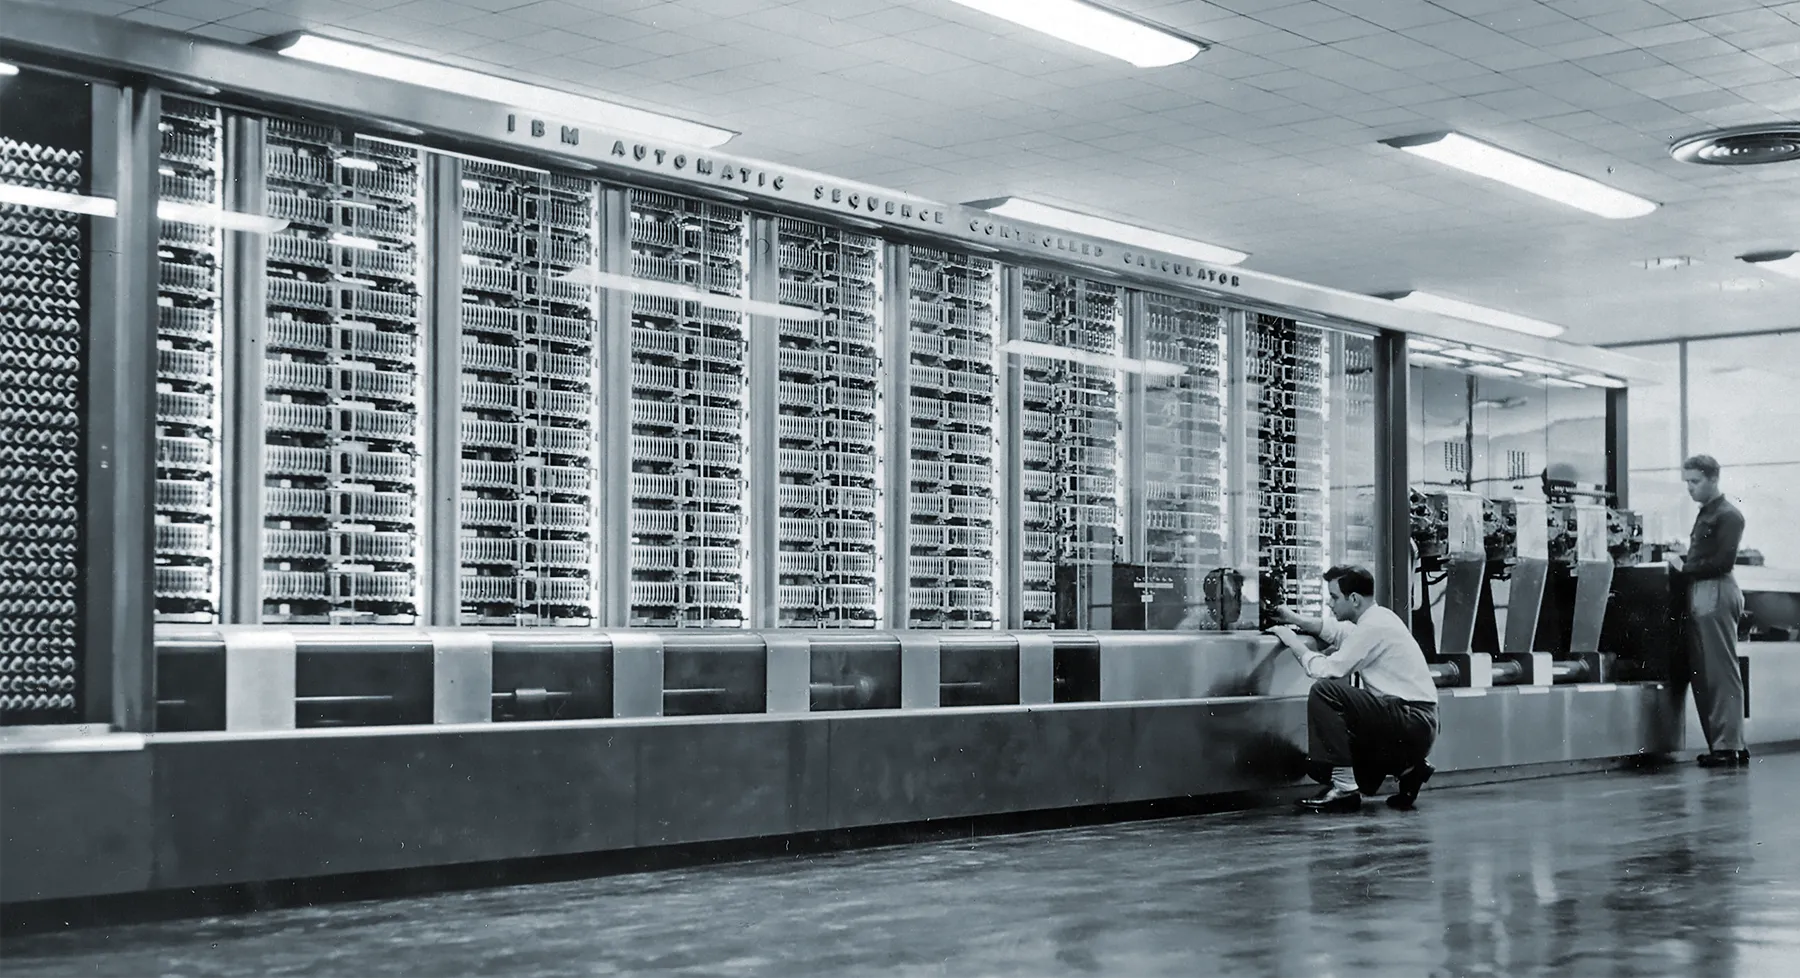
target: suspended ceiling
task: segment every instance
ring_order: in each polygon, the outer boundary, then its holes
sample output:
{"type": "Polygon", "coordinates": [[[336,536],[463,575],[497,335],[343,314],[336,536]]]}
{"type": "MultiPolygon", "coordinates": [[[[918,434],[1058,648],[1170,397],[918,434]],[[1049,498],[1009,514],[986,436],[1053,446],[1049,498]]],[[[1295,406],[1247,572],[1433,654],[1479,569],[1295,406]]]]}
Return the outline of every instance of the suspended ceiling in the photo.
{"type": "Polygon", "coordinates": [[[649,108],[741,131],[728,150],[953,202],[1017,194],[1250,251],[1246,267],[1357,292],[1431,291],[1562,324],[1569,340],[1590,344],[1800,327],[1800,283],[1735,260],[1740,253],[1800,249],[1800,162],[1734,169],[1676,163],[1666,153],[1672,139],[1711,128],[1800,118],[1800,0],[1112,0],[1113,6],[1212,43],[1186,64],[1146,71],[939,0],[57,0],[57,5],[240,42],[305,29],[649,108]],[[1650,217],[1605,220],[1397,152],[1379,139],[1452,128],[1662,203],[1650,217]],[[1691,258],[1688,267],[1650,271],[1640,266],[1651,258],[1691,258]]]}

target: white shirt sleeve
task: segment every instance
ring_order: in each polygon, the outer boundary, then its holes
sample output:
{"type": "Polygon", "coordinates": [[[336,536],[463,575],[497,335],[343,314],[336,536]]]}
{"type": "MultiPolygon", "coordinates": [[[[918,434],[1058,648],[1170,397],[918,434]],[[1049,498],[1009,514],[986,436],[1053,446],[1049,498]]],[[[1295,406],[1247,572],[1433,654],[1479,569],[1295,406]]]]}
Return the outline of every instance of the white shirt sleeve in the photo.
{"type": "Polygon", "coordinates": [[[1328,629],[1343,638],[1337,649],[1329,655],[1313,652],[1301,657],[1301,664],[1305,672],[1312,678],[1342,678],[1355,672],[1374,649],[1379,639],[1378,630],[1371,628],[1358,628],[1335,622],[1327,622],[1328,629]]]}
{"type": "Polygon", "coordinates": [[[1325,615],[1321,620],[1321,627],[1318,636],[1323,643],[1329,647],[1341,646],[1354,627],[1353,623],[1343,622],[1325,615]]]}

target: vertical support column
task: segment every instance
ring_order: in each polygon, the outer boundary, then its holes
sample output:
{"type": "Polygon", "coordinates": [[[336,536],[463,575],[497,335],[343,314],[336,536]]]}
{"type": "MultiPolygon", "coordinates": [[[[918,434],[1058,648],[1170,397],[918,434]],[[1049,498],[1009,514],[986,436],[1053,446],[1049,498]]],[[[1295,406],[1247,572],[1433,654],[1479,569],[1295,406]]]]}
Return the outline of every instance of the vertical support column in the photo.
{"type": "Polygon", "coordinates": [[[451,156],[432,156],[427,173],[427,197],[429,238],[426,319],[426,442],[430,452],[426,477],[425,604],[429,624],[448,627],[460,623],[460,486],[461,250],[461,161],[451,156]]]}
{"type": "MultiPolygon", "coordinates": [[[[600,564],[597,570],[601,625],[620,628],[629,622],[631,602],[631,439],[632,413],[631,296],[615,290],[605,290],[596,298],[600,309],[601,389],[600,450],[597,477],[600,483],[600,564]]],[[[627,276],[631,275],[629,191],[609,187],[601,193],[596,260],[606,273],[627,276]]]]}
{"type": "Polygon", "coordinates": [[[1050,704],[1055,702],[1054,643],[1050,635],[1022,633],[1017,635],[1019,660],[1019,701],[1021,705],[1050,704]]]}
{"type": "Polygon", "coordinates": [[[1376,571],[1378,600],[1405,620],[1411,621],[1412,558],[1409,459],[1408,372],[1405,334],[1384,332],[1377,338],[1375,356],[1377,462],[1376,467],[1377,545],[1382,564],[1376,571]]]}
{"type": "Polygon", "coordinates": [[[86,493],[82,540],[82,719],[131,732],[155,729],[155,655],[153,642],[155,445],[156,300],[159,275],[157,252],[161,99],[156,89],[93,87],[92,194],[118,200],[117,220],[90,220],[89,340],[87,346],[86,493]]]}
{"type": "MultiPolygon", "coordinates": [[[[228,234],[224,240],[225,283],[222,364],[225,391],[221,478],[222,624],[260,624],[261,618],[264,405],[266,398],[266,239],[264,235],[228,234]]],[[[225,166],[227,175],[226,209],[255,214],[267,214],[266,183],[264,179],[264,120],[229,114],[226,124],[225,166]]]]}
{"type": "MultiPolygon", "coordinates": [[[[1123,529],[1124,551],[1114,559],[1119,562],[1134,563],[1147,561],[1147,540],[1144,521],[1143,504],[1146,492],[1146,478],[1142,461],[1144,457],[1144,414],[1147,397],[1145,375],[1140,372],[1125,372],[1120,376],[1124,389],[1118,477],[1124,492],[1120,521],[1123,529]]],[[[1141,291],[1127,290],[1122,348],[1124,358],[1141,361],[1146,360],[1145,338],[1146,297],[1141,291]]],[[[1146,592],[1114,595],[1114,603],[1139,600],[1146,592]]]]}
{"type": "Polygon", "coordinates": [[[887,392],[884,445],[888,486],[885,537],[878,545],[885,548],[887,600],[882,610],[886,628],[901,629],[910,626],[910,519],[912,475],[910,440],[911,415],[910,404],[910,247],[903,245],[888,244],[886,258],[886,344],[881,384],[887,392]]]}
{"type": "Polygon", "coordinates": [[[1024,547],[1022,512],[1022,477],[1023,469],[1021,421],[1023,414],[1023,370],[1018,360],[1002,351],[1007,341],[1019,338],[1022,281],[1020,268],[1009,265],[1002,268],[1000,321],[1005,325],[996,330],[996,380],[1000,385],[998,430],[1000,434],[1002,463],[1001,478],[996,493],[996,523],[1002,534],[997,559],[1004,564],[1004,583],[998,617],[1000,628],[1018,630],[1022,625],[1023,577],[1020,562],[1024,547]]]}
{"type": "Polygon", "coordinates": [[[900,636],[901,650],[900,676],[901,682],[901,709],[935,709],[941,706],[941,642],[938,633],[922,632],[904,633],[900,636]]]}
{"type": "MultiPolygon", "coordinates": [[[[780,619],[779,580],[780,517],[779,492],[780,327],[777,318],[751,315],[747,317],[746,386],[750,421],[745,470],[749,483],[747,495],[749,530],[748,586],[750,606],[749,627],[774,628],[780,619]]],[[[770,302],[779,302],[779,266],[776,258],[777,230],[774,218],[751,216],[748,280],[749,299],[770,302]]]]}
{"type": "Polygon", "coordinates": [[[774,631],[763,636],[766,653],[766,712],[772,714],[801,714],[810,712],[810,685],[811,679],[810,636],[796,630],[774,631]]]}
{"type": "Polygon", "coordinates": [[[1253,400],[1247,384],[1249,348],[1246,339],[1246,314],[1240,310],[1230,310],[1227,318],[1225,364],[1228,373],[1226,379],[1226,466],[1224,490],[1226,494],[1226,561],[1243,573],[1247,582],[1256,580],[1258,562],[1255,544],[1259,534],[1252,521],[1257,510],[1255,465],[1256,449],[1251,439],[1256,420],[1249,408],[1253,400]]]}
{"type": "Polygon", "coordinates": [[[1607,389],[1605,423],[1606,489],[1613,494],[1614,506],[1620,509],[1629,509],[1629,500],[1628,389],[1607,389]]]}
{"type": "Polygon", "coordinates": [[[1678,347],[1679,385],[1679,455],[1683,463],[1690,456],[1689,391],[1689,341],[1681,340],[1678,347]]]}

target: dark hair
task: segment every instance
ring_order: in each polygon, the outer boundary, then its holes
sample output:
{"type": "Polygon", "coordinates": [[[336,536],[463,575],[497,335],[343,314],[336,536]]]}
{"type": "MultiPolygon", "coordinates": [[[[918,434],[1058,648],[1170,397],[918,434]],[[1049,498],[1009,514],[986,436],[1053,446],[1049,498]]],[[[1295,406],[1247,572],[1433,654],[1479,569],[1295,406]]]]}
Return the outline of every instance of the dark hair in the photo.
{"type": "Polygon", "coordinates": [[[1359,594],[1373,598],[1375,593],[1375,582],[1372,573],[1367,569],[1358,565],[1336,565],[1324,572],[1323,578],[1327,583],[1336,582],[1341,593],[1347,597],[1359,594]]]}
{"type": "Polygon", "coordinates": [[[1698,454],[1688,458],[1683,462],[1682,469],[1698,471],[1706,478],[1710,480],[1715,480],[1719,477],[1720,466],[1717,460],[1710,455],[1698,454]]]}

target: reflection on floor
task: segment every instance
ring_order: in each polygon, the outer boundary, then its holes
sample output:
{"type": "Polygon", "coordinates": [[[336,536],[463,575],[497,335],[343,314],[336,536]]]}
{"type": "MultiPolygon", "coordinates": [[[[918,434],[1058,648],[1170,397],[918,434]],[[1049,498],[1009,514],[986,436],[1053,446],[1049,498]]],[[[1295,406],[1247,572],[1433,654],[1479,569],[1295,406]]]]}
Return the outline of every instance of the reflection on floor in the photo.
{"type": "Polygon", "coordinates": [[[1354,816],[1326,817],[1263,811],[768,860],[419,898],[12,938],[0,953],[0,971],[8,975],[582,975],[668,973],[698,975],[1584,975],[1786,975],[1800,959],[1800,754],[1759,757],[1749,772],[1700,772],[1688,766],[1424,792],[1418,812],[1396,813],[1378,804],[1354,816]]]}

